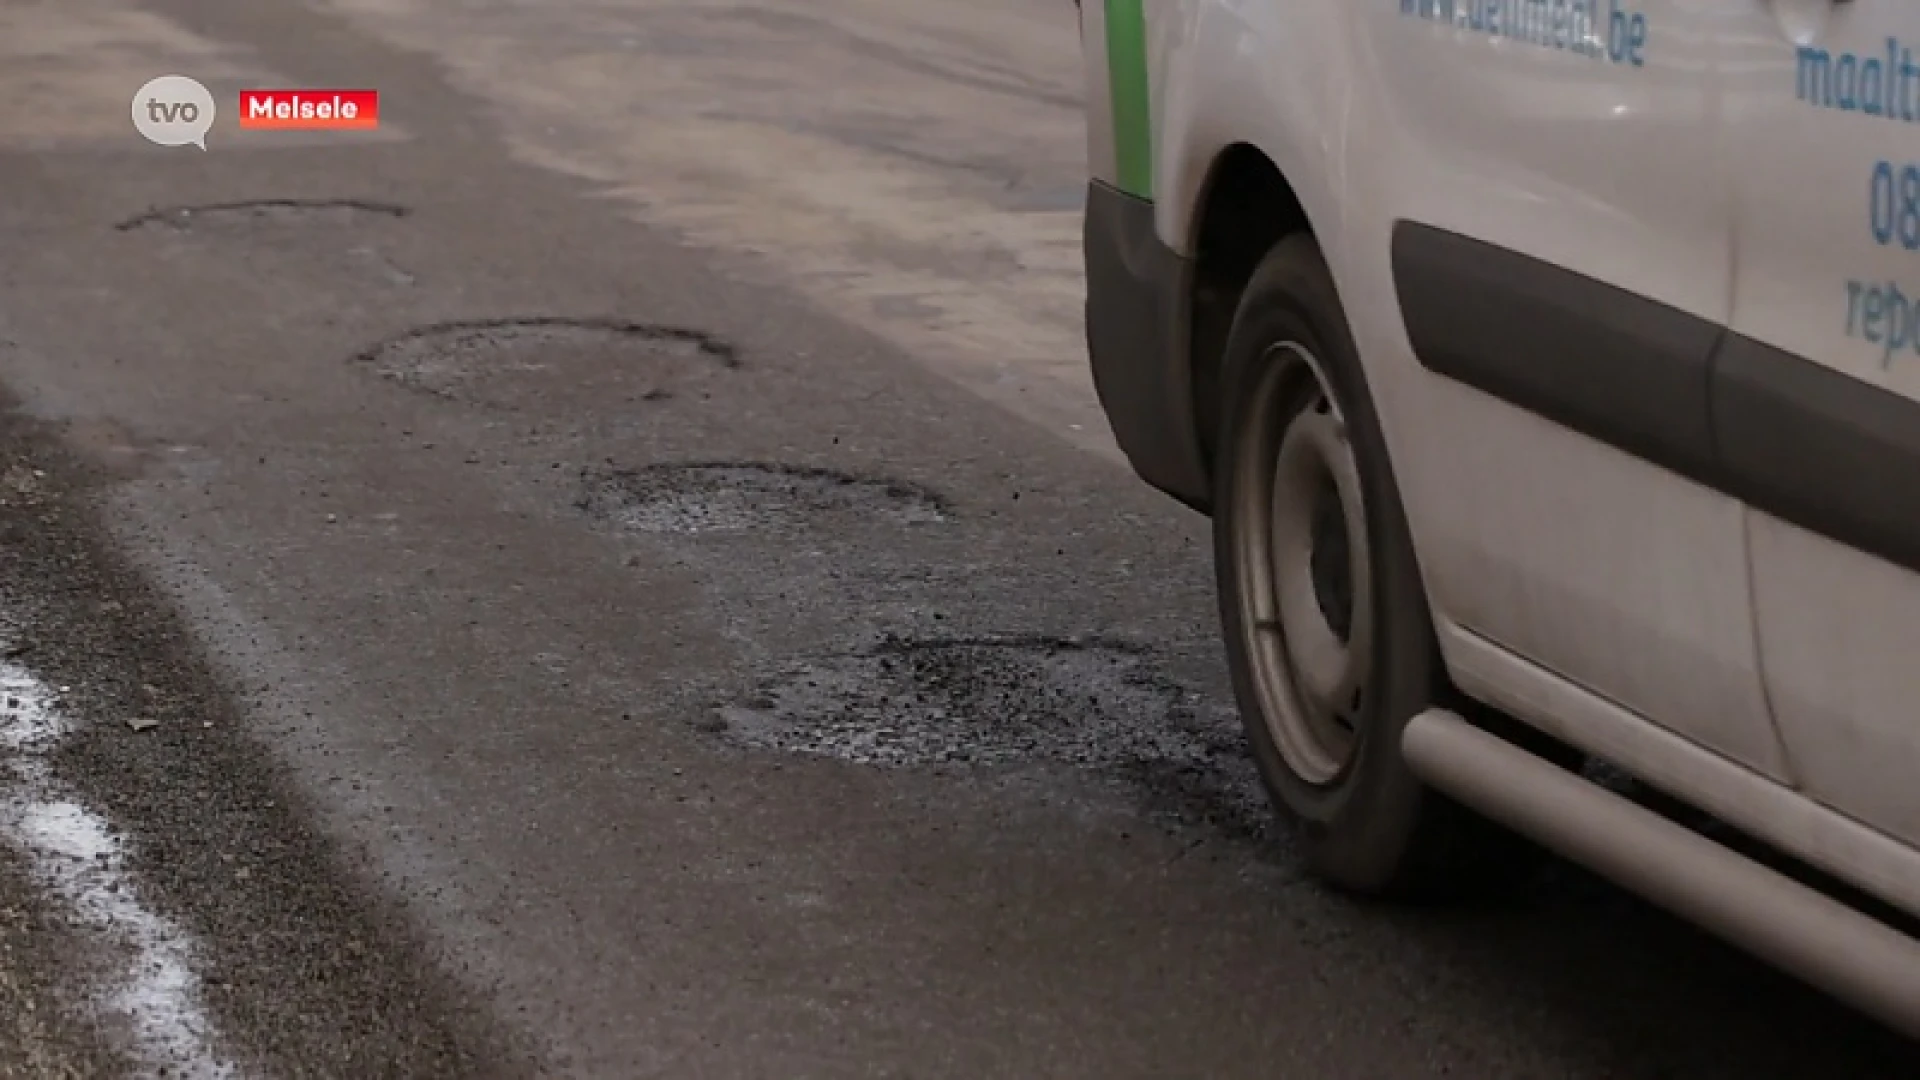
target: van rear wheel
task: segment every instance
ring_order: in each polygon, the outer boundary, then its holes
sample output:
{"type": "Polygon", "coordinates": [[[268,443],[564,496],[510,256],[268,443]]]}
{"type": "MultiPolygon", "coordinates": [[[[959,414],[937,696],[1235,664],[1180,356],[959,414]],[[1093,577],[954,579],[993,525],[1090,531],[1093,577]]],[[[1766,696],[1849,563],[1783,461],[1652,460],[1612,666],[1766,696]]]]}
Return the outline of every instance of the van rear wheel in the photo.
{"type": "Polygon", "coordinates": [[[1503,887],[1535,864],[1536,848],[1420,784],[1400,756],[1400,734],[1409,720],[1448,694],[1412,544],[1376,414],[1330,274],[1312,238],[1298,234],[1281,241],[1254,273],[1235,316],[1221,373],[1222,404],[1213,507],[1216,572],[1224,635],[1239,708],[1269,795],[1297,825],[1308,864],[1324,879],[1351,892],[1392,895],[1474,892],[1503,887]]]}

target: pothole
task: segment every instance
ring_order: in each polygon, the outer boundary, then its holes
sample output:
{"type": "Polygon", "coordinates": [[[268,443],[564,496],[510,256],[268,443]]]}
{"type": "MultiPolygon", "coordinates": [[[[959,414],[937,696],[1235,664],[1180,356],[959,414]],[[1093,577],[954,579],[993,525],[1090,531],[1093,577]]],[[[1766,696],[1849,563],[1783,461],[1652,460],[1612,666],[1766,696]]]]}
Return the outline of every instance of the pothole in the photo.
{"type": "Polygon", "coordinates": [[[701,463],[663,463],[603,474],[591,480],[578,506],[623,528],[641,532],[689,534],[758,530],[820,515],[862,515],[903,524],[938,523],[952,519],[945,497],[929,489],[895,479],[868,477],[834,469],[763,462],[709,462],[701,463]]]}
{"type": "Polygon", "coordinates": [[[1016,636],[936,639],[889,638],[871,649],[799,665],[764,683],[757,696],[716,711],[707,722],[710,732],[744,748],[828,757],[883,769],[954,765],[996,768],[1040,764],[1066,767],[1122,784],[1155,810],[1204,821],[1241,837],[1264,835],[1271,814],[1234,710],[1218,707],[1156,673],[1145,650],[1111,641],[1016,636]]]}
{"type": "Polygon", "coordinates": [[[116,223],[114,229],[124,232],[156,227],[185,230],[197,227],[230,224],[345,224],[369,217],[384,218],[402,218],[409,215],[410,209],[395,204],[354,199],[311,200],[291,199],[267,199],[154,209],[116,223]]]}
{"type": "Polygon", "coordinates": [[[450,400],[510,409],[535,398],[572,397],[591,407],[671,400],[685,381],[712,370],[738,367],[737,353],[729,343],[699,331],[620,319],[539,316],[446,322],[418,328],[363,350],[351,362],[409,389],[450,400]]]}

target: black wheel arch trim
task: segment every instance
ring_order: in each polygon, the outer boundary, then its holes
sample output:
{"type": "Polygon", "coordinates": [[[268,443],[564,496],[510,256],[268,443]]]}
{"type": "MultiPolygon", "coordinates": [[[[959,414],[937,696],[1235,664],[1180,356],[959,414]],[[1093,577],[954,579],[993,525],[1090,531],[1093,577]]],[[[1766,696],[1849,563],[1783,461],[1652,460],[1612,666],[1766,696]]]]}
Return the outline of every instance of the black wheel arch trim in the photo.
{"type": "Polygon", "coordinates": [[[1085,314],[1086,338],[1095,389],[1119,446],[1142,479],[1197,511],[1207,512],[1211,492],[1196,424],[1189,362],[1190,316],[1193,264],[1160,241],[1154,225],[1154,203],[1093,180],[1089,185],[1083,231],[1087,294],[1085,314]]]}

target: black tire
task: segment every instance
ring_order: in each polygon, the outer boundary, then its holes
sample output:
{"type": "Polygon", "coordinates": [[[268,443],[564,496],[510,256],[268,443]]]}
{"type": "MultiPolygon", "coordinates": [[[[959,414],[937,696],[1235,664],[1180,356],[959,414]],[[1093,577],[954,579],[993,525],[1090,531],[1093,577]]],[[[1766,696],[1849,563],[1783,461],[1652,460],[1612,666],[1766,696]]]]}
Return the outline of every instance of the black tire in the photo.
{"type": "Polygon", "coordinates": [[[1301,233],[1283,239],[1256,268],[1235,315],[1221,369],[1221,426],[1215,459],[1213,525],[1219,602],[1233,682],[1246,732],[1276,808],[1296,823],[1306,860],[1317,875],[1343,890],[1374,896],[1432,897],[1505,890],[1537,865],[1537,849],[1424,786],[1408,769],[1400,752],[1400,734],[1411,717],[1439,703],[1456,704],[1446,682],[1408,528],[1377,415],[1331,275],[1313,238],[1301,233]],[[1335,652],[1308,650],[1324,632],[1345,652],[1337,680],[1300,657],[1324,659],[1335,652]],[[1323,491],[1310,479],[1317,454],[1328,472],[1323,491]],[[1344,523],[1336,536],[1323,521],[1331,513],[1344,523]],[[1346,449],[1346,459],[1321,453],[1321,445],[1346,449]],[[1319,629],[1303,622],[1315,610],[1325,622],[1319,629]],[[1349,736],[1344,759],[1335,753],[1343,731],[1349,736]]]}

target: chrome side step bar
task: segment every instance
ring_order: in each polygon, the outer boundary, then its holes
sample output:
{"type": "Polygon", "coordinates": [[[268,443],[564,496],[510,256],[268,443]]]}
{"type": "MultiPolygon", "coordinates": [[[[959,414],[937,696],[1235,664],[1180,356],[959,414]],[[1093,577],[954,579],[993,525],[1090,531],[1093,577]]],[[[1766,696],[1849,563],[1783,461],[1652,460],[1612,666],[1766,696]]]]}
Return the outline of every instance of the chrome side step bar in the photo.
{"type": "Polygon", "coordinates": [[[1920,941],[1479,729],[1451,712],[1431,709],[1408,722],[1401,744],[1410,769],[1435,789],[1870,1014],[1914,1038],[1920,1038],[1920,941]]]}

